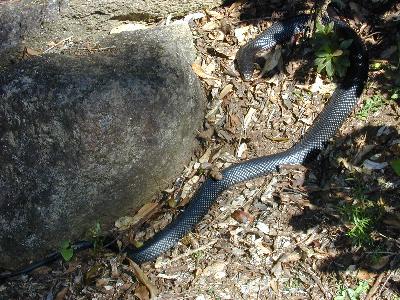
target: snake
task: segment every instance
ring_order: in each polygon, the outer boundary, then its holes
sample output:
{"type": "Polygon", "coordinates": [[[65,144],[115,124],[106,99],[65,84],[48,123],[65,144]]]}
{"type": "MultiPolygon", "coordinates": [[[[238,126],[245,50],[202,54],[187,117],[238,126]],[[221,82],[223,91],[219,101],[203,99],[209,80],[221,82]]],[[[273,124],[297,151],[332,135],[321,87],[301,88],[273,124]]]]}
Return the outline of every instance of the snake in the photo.
{"type": "MultiPolygon", "coordinates": [[[[190,201],[183,210],[173,221],[138,248],[129,245],[125,250],[128,257],[138,264],[154,260],[162,254],[173,247],[203,219],[222,192],[235,185],[279,170],[282,165],[302,165],[310,155],[323,149],[328,141],[332,138],[354,109],[361,95],[368,76],[368,57],[366,48],[361,39],[353,29],[345,22],[336,18],[322,17],[322,23],[326,24],[333,22],[335,32],[352,40],[349,50],[349,57],[350,65],[344,77],[321,112],[301,139],[290,148],[278,153],[246,160],[232,165],[221,171],[222,179],[215,179],[210,176],[202,183],[190,201]]],[[[286,43],[296,36],[306,32],[309,27],[311,16],[305,14],[276,22],[259,35],[240,48],[236,55],[236,67],[244,80],[250,80],[254,71],[254,64],[258,53],[272,48],[279,44],[286,43]]],[[[55,252],[45,259],[13,273],[3,276],[5,278],[27,273],[40,266],[60,258],[59,253],[55,252]]],[[[76,251],[92,247],[91,242],[83,241],[72,245],[76,251]]]]}

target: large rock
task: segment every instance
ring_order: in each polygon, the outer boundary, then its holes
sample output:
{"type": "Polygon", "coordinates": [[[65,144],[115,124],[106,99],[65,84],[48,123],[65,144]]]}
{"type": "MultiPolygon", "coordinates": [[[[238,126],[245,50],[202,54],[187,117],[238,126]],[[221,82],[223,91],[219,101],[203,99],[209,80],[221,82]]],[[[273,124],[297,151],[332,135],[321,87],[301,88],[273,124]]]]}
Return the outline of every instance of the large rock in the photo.
{"type": "MultiPolygon", "coordinates": [[[[93,1],[81,0],[45,0],[41,1],[23,0],[0,0],[0,53],[21,45],[40,50],[48,48],[48,43],[72,36],[74,40],[93,40],[99,35],[108,33],[112,28],[126,21],[157,21],[170,15],[176,17],[222,4],[224,0],[189,0],[185,1],[177,0],[100,0],[93,1]]],[[[5,57],[3,53],[0,57],[0,66],[4,65],[1,60],[1,56],[5,57]]]]}
{"type": "Polygon", "coordinates": [[[40,257],[50,250],[56,248],[62,240],[82,238],[84,233],[98,221],[106,227],[111,225],[117,217],[127,214],[129,209],[136,209],[162,189],[181,171],[190,158],[195,142],[195,132],[201,124],[205,99],[204,93],[190,65],[195,56],[191,33],[188,27],[181,25],[114,35],[102,42],[99,47],[110,49],[82,56],[49,55],[22,62],[0,73],[0,267],[15,267],[31,259],[40,257]]]}

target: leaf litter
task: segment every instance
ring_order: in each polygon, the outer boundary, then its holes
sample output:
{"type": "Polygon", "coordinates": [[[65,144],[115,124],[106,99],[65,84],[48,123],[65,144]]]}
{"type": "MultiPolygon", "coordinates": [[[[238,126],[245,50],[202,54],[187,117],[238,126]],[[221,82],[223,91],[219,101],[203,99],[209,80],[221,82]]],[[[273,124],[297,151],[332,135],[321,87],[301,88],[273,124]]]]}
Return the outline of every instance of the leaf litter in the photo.
{"type": "MultiPolygon", "coordinates": [[[[303,167],[282,168],[279,172],[231,188],[222,195],[205,219],[173,249],[157,259],[155,263],[146,263],[140,268],[125,260],[125,256],[103,251],[80,253],[68,263],[59,263],[46,270],[0,285],[0,291],[9,291],[18,298],[34,298],[52,295],[58,299],[259,299],[331,299],[340,294],[340,285],[356,289],[359,280],[367,280],[370,291],[367,296],[377,299],[393,299],[398,292],[400,283],[399,264],[399,240],[400,220],[398,188],[400,181],[389,163],[399,157],[399,110],[394,103],[385,105],[378,114],[368,115],[365,120],[359,120],[353,112],[326,150],[317,159],[303,167]],[[361,196],[365,199],[380,196],[388,208],[383,215],[381,229],[371,232],[376,243],[385,247],[373,250],[354,246],[346,235],[348,223],[339,212],[344,203],[359,204],[361,196]],[[354,195],[357,184],[363,186],[361,195],[354,195]]],[[[246,10],[250,15],[257,12],[257,3],[238,1],[230,5],[201,13],[191,15],[186,18],[196,36],[195,43],[200,56],[191,67],[203,82],[209,100],[203,132],[198,133],[204,148],[165,193],[168,199],[179,202],[177,208],[160,208],[158,204],[148,204],[133,217],[129,216],[119,219],[115,225],[125,243],[145,240],[169,223],[191,196],[208,174],[219,180],[221,170],[240,160],[284,151],[298,141],[324,106],[336,86],[305,66],[304,59],[309,51],[300,46],[295,48],[292,62],[285,56],[284,47],[261,57],[268,61],[267,67],[258,71],[250,82],[243,82],[235,71],[233,59],[238,48],[271,24],[274,19],[294,10],[291,5],[274,1],[264,5],[275,14],[264,20],[256,17],[247,23],[239,18],[246,10]],[[148,226],[137,230],[149,218],[148,226]]],[[[375,4],[363,5],[351,2],[343,4],[351,26],[357,30],[367,42],[372,58],[391,60],[396,54],[394,37],[390,23],[385,27],[374,19],[375,4]]],[[[388,85],[394,80],[380,71],[370,71],[370,81],[364,93],[364,98],[376,94],[387,95],[388,91],[377,87],[388,85]]],[[[397,5],[382,16],[392,23],[397,5]]],[[[304,9],[311,9],[311,3],[306,3],[304,9]]]]}

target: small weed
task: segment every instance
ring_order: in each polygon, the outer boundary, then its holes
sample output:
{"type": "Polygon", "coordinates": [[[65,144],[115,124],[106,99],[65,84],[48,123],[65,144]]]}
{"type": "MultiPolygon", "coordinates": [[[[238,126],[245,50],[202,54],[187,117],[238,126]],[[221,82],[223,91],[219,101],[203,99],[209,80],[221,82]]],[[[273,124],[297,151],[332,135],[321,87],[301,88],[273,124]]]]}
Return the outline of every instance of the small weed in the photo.
{"type": "Polygon", "coordinates": [[[395,101],[400,99],[400,87],[397,87],[391,90],[391,95],[390,99],[392,100],[396,100],[395,101]]]}
{"type": "Polygon", "coordinates": [[[285,290],[289,291],[293,290],[297,290],[301,288],[302,286],[300,279],[297,278],[293,278],[291,279],[285,283],[285,290]]]}
{"type": "Polygon", "coordinates": [[[197,251],[193,253],[192,256],[195,260],[201,260],[204,256],[205,255],[204,251],[197,251]]]}
{"type": "Polygon", "coordinates": [[[315,63],[318,73],[326,73],[329,78],[331,78],[335,75],[342,77],[346,74],[347,68],[350,66],[349,53],[348,49],[352,43],[351,39],[346,40],[338,37],[334,30],[334,24],[330,23],[326,25],[317,22],[315,35],[313,41],[313,43],[316,49],[316,56],[315,63]]]}
{"type": "Polygon", "coordinates": [[[396,160],[392,160],[390,163],[390,164],[392,168],[396,174],[396,175],[400,176],[400,159],[394,159],[396,160]]]}
{"type": "Polygon", "coordinates": [[[352,239],[353,244],[362,246],[363,245],[367,245],[372,243],[371,233],[374,229],[375,225],[380,218],[382,214],[382,207],[378,204],[368,199],[363,191],[362,187],[358,186],[354,191],[353,196],[356,201],[352,204],[347,204],[343,207],[338,208],[342,214],[350,223],[352,228],[345,234],[352,239]]]}
{"type": "Polygon", "coordinates": [[[101,226],[99,222],[96,222],[94,226],[91,229],[90,228],[88,233],[89,237],[93,244],[93,247],[95,250],[103,247],[104,237],[102,231],[101,226]]]}
{"type": "Polygon", "coordinates": [[[340,287],[338,293],[334,298],[334,300],[359,300],[362,295],[367,293],[369,289],[369,284],[367,281],[363,280],[361,281],[360,281],[355,289],[351,288],[347,288],[343,286],[340,287]]]}
{"type": "Polygon", "coordinates": [[[375,95],[371,97],[366,99],[363,106],[359,112],[357,113],[357,117],[360,119],[365,121],[368,117],[370,115],[375,112],[376,112],[387,103],[386,99],[381,95],[375,95]]]}
{"type": "Polygon", "coordinates": [[[63,241],[62,241],[60,246],[59,251],[61,255],[65,261],[70,261],[73,256],[73,249],[70,241],[69,240],[65,240],[63,241]]]}

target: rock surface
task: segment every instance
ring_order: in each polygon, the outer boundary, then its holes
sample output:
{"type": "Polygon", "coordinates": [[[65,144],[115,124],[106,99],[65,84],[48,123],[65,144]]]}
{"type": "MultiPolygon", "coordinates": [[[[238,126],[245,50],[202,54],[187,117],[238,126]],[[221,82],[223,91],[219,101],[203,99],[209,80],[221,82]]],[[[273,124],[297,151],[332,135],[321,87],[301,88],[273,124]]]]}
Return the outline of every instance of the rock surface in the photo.
{"type": "Polygon", "coordinates": [[[120,216],[127,214],[129,209],[136,209],[162,189],[183,169],[185,163],[189,160],[195,145],[195,133],[202,121],[205,98],[204,93],[190,65],[195,56],[191,33],[187,25],[175,26],[117,34],[107,38],[99,45],[109,50],[80,56],[46,55],[18,63],[0,74],[0,267],[15,267],[35,258],[40,258],[51,249],[57,249],[61,240],[74,240],[82,237],[97,222],[108,227],[120,216]]]}
{"type": "MultiPolygon", "coordinates": [[[[222,4],[224,0],[189,0],[185,1],[177,0],[100,0],[96,1],[70,0],[54,0],[34,1],[30,0],[8,1],[0,1],[0,55],[0,66],[4,65],[1,56],[5,57],[3,53],[8,53],[13,48],[21,45],[42,50],[48,48],[48,43],[61,40],[72,36],[74,40],[93,40],[96,36],[108,34],[112,28],[126,22],[149,21],[156,21],[164,19],[168,16],[177,17],[182,16],[190,12],[194,12],[222,4]]],[[[9,54],[11,58],[14,53],[9,54]]]]}

